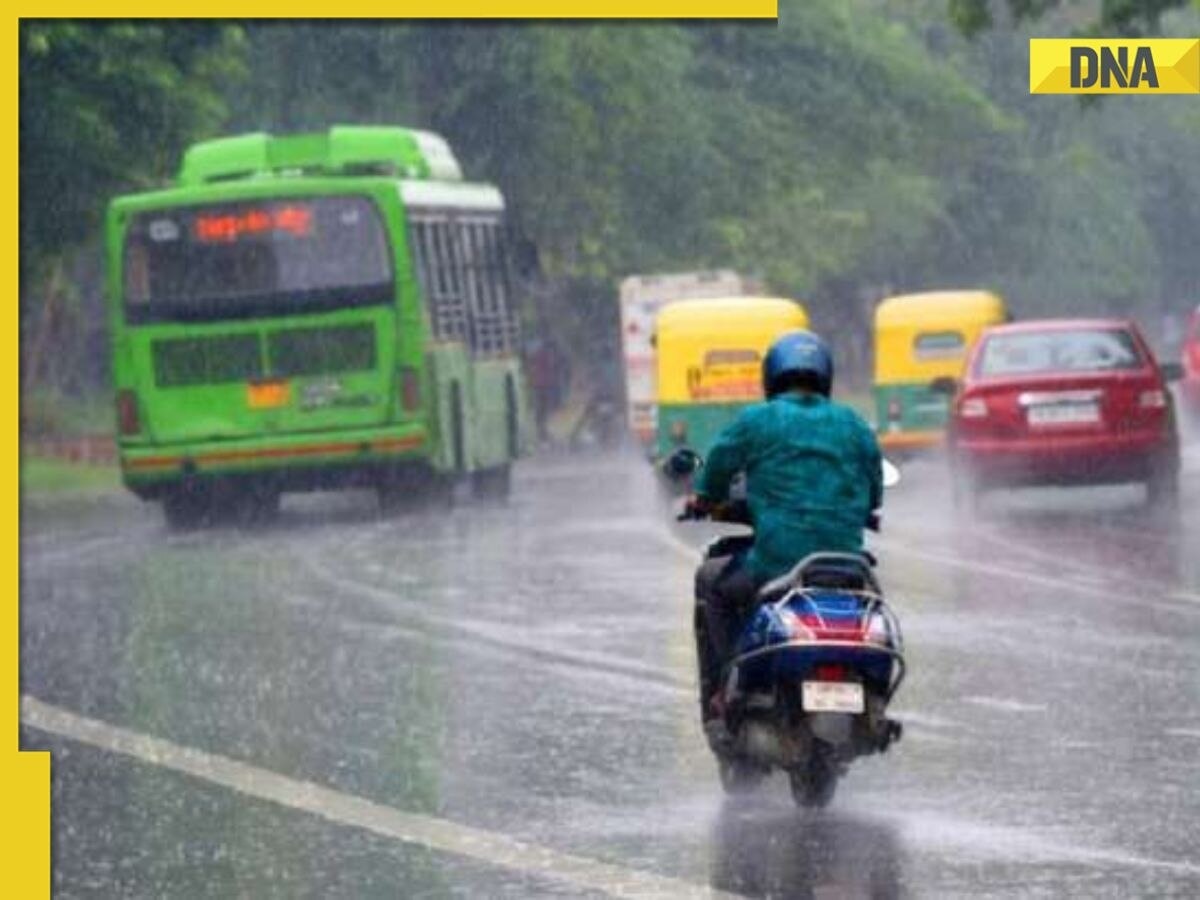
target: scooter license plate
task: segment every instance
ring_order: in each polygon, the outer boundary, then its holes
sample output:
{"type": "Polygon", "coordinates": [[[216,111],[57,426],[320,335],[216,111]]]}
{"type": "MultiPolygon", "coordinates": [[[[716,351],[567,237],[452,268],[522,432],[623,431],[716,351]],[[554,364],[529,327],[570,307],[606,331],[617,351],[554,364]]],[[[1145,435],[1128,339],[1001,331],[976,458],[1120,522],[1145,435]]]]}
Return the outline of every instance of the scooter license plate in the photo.
{"type": "Polygon", "coordinates": [[[854,682],[803,681],[802,686],[802,704],[805,712],[818,712],[861,713],[866,709],[862,684],[854,682]]]}

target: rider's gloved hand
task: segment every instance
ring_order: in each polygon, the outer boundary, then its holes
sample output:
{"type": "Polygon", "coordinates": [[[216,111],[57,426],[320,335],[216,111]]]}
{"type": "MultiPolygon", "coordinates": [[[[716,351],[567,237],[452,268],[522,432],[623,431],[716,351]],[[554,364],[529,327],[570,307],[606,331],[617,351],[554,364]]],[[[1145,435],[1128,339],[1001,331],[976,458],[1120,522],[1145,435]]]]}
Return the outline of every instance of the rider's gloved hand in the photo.
{"type": "Polygon", "coordinates": [[[689,496],[685,502],[680,519],[702,519],[707,517],[711,512],[714,505],[706,498],[702,496],[693,494],[689,496]]]}

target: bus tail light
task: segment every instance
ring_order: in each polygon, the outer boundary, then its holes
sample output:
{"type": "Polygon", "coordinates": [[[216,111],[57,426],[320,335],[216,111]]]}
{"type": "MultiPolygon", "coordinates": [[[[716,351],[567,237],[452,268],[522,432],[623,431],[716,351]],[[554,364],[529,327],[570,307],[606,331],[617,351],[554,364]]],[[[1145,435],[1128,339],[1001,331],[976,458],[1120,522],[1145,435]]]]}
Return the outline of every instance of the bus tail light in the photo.
{"type": "Polygon", "coordinates": [[[887,407],[887,416],[889,421],[894,422],[900,421],[902,416],[902,410],[899,398],[894,397],[889,400],[887,407]]]}
{"type": "Polygon", "coordinates": [[[421,404],[420,385],[417,369],[406,367],[399,370],[399,396],[402,408],[408,412],[413,412],[418,410],[421,404]]]}
{"type": "Polygon", "coordinates": [[[141,431],[137,395],[133,390],[123,389],[118,391],[116,400],[118,427],[120,435],[125,436],[136,435],[141,431]]]}

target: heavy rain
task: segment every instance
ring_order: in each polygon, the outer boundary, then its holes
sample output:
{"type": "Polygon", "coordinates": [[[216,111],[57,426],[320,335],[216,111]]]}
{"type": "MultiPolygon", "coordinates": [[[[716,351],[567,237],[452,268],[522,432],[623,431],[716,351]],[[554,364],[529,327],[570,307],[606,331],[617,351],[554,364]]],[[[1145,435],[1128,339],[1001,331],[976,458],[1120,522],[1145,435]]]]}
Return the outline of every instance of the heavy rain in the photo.
{"type": "Polygon", "coordinates": [[[52,890],[57,897],[1194,897],[1200,892],[1200,97],[1031,95],[1028,40],[1044,36],[1200,37],[1200,5],[1181,2],[780,1],[778,23],[472,24],[23,20],[20,29],[20,748],[52,753],[52,890]]]}

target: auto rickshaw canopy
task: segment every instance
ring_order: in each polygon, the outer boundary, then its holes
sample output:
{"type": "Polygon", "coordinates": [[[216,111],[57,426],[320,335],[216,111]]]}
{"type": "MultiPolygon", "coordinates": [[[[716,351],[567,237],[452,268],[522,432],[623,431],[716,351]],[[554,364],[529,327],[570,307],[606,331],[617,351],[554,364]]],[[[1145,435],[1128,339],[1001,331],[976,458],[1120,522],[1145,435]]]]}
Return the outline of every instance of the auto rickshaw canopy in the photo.
{"type": "Polygon", "coordinates": [[[808,314],[802,304],[791,299],[768,297],[733,297],[729,298],[677,300],[661,308],[656,321],[655,344],[657,363],[657,395],[659,404],[753,403],[762,398],[761,371],[762,358],[773,341],[786,331],[809,328],[808,314]]]}
{"type": "Polygon", "coordinates": [[[969,348],[985,327],[1009,320],[1003,299],[993,293],[981,290],[928,292],[894,296],[881,301],[875,310],[875,383],[928,382],[937,377],[958,375],[969,348]]]}

